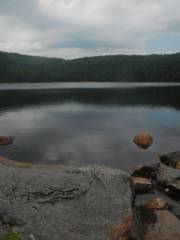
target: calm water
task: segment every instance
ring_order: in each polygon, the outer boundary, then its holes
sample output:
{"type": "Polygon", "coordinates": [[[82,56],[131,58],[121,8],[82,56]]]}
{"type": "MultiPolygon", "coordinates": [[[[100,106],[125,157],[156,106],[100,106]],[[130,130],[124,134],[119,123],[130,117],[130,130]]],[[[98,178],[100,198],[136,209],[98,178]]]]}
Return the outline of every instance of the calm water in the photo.
{"type": "Polygon", "coordinates": [[[17,84],[13,85],[5,84],[0,84],[0,135],[8,135],[15,136],[15,141],[13,145],[2,147],[0,149],[0,155],[8,157],[15,160],[39,163],[60,163],[68,165],[102,164],[123,169],[129,171],[136,166],[140,164],[148,164],[156,161],[158,155],[169,151],[180,150],[180,84],[160,84],[154,83],[144,84],[140,83],[126,84],[109,83],[103,84],[96,83],[86,84],[70,84],[17,84]],[[132,143],[132,139],[135,134],[143,130],[149,131],[154,136],[154,143],[152,147],[145,151],[138,148],[132,143]]]}

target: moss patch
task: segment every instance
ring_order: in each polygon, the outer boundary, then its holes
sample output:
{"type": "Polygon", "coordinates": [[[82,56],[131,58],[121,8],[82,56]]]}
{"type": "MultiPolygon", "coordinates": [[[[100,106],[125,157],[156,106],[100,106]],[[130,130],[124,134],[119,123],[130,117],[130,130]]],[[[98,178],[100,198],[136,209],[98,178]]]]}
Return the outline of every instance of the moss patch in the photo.
{"type": "Polygon", "coordinates": [[[0,236],[0,240],[22,240],[19,234],[17,233],[8,233],[4,234],[1,238],[0,236]]]}
{"type": "Polygon", "coordinates": [[[17,163],[15,166],[18,168],[31,168],[34,166],[32,164],[28,163],[17,163]]]}

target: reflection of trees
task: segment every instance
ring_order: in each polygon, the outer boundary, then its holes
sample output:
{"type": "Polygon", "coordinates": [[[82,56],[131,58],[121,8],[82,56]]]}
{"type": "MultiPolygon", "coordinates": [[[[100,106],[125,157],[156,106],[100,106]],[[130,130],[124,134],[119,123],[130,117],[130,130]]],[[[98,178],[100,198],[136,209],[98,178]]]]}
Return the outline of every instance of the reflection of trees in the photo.
{"type": "Polygon", "coordinates": [[[1,97],[0,106],[0,110],[5,110],[11,108],[17,108],[35,105],[42,105],[46,104],[68,102],[68,101],[75,102],[92,104],[99,105],[112,105],[119,106],[128,105],[133,106],[137,105],[158,106],[168,106],[180,109],[180,103],[179,99],[180,93],[180,87],[145,87],[143,88],[133,88],[111,89],[83,89],[45,90],[26,90],[20,91],[16,90],[12,91],[4,91],[0,92],[0,99],[1,97]]]}

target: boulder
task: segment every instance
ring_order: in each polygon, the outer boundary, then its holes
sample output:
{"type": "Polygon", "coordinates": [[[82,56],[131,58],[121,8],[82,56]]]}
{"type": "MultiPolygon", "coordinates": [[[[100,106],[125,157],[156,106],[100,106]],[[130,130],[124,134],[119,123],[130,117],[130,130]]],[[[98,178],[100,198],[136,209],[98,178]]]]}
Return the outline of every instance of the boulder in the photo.
{"type": "Polygon", "coordinates": [[[150,209],[163,210],[168,209],[168,204],[164,199],[157,197],[152,198],[147,204],[146,202],[145,206],[146,208],[150,209]]]}
{"type": "Polygon", "coordinates": [[[160,165],[157,172],[157,183],[161,186],[162,186],[165,193],[169,196],[176,200],[180,200],[180,171],[173,168],[167,166],[163,164],[160,164],[160,165]]]}
{"type": "Polygon", "coordinates": [[[180,203],[177,201],[175,201],[171,198],[167,197],[166,199],[168,204],[168,210],[169,210],[174,213],[174,214],[180,221],[180,203]]]}
{"type": "Polygon", "coordinates": [[[160,156],[160,161],[164,164],[168,166],[172,167],[176,169],[179,169],[180,171],[180,151],[177,151],[173,152],[166,154],[160,156]]]}
{"type": "Polygon", "coordinates": [[[9,145],[13,143],[14,139],[14,137],[10,137],[0,136],[0,146],[9,145]]]}
{"type": "Polygon", "coordinates": [[[180,239],[180,222],[173,213],[170,212],[166,210],[161,210],[163,211],[156,211],[154,212],[156,219],[154,223],[148,225],[144,235],[143,240],[168,240],[173,239],[171,240],[176,240],[180,239]]]}
{"type": "Polygon", "coordinates": [[[111,240],[121,236],[125,239],[126,230],[124,226],[129,225],[133,215],[131,206],[132,202],[131,181],[130,176],[122,171],[101,166],[96,166],[76,168],[64,168],[64,169],[41,167],[43,168],[20,168],[13,166],[0,165],[0,238],[9,231],[15,231],[21,236],[23,240],[38,239],[48,240],[50,239],[57,240],[61,239],[66,240],[111,240]]]}
{"type": "Polygon", "coordinates": [[[156,179],[157,170],[158,168],[158,164],[155,164],[151,166],[140,166],[135,169],[132,174],[133,177],[140,177],[147,178],[156,179]]]}
{"type": "Polygon", "coordinates": [[[142,194],[146,193],[153,192],[153,186],[150,180],[145,178],[137,177],[133,177],[132,180],[132,186],[134,190],[135,193],[138,194],[142,194]]]}
{"type": "Polygon", "coordinates": [[[141,132],[139,133],[134,137],[133,142],[138,146],[143,149],[147,149],[148,148],[153,144],[153,140],[152,136],[148,133],[144,132],[141,132]]]}
{"type": "Polygon", "coordinates": [[[176,169],[180,170],[180,162],[179,160],[176,164],[176,169]]]}
{"type": "Polygon", "coordinates": [[[149,209],[145,207],[142,206],[136,209],[133,225],[132,223],[131,227],[131,235],[130,233],[131,238],[129,239],[138,240],[172,240],[170,239],[176,240],[180,239],[180,222],[176,216],[174,214],[167,210],[159,210],[149,209]]]}

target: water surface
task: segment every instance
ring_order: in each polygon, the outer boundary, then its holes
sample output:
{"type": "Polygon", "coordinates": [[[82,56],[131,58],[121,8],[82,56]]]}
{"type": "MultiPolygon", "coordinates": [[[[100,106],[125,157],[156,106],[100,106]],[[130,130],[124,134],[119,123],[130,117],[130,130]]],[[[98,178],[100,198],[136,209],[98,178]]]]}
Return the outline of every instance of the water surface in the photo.
{"type": "Polygon", "coordinates": [[[180,149],[180,84],[160,84],[156,83],[140,84],[124,84],[111,83],[104,84],[96,83],[86,84],[61,84],[60,85],[52,84],[6,84],[0,85],[0,135],[10,135],[15,136],[15,141],[13,145],[2,147],[0,149],[0,154],[15,160],[39,163],[59,163],[78,166],[97,163],[123,169],[129,171],[136,166],[140,164],[149,164],[156,161],[158,155],[171,151],[180,149]],[[132,142],[133,136],[138,132],[144,130],[150,132],[154,138],[154,143],[152,147],[145,151],[138,148],[132,142]]]}

